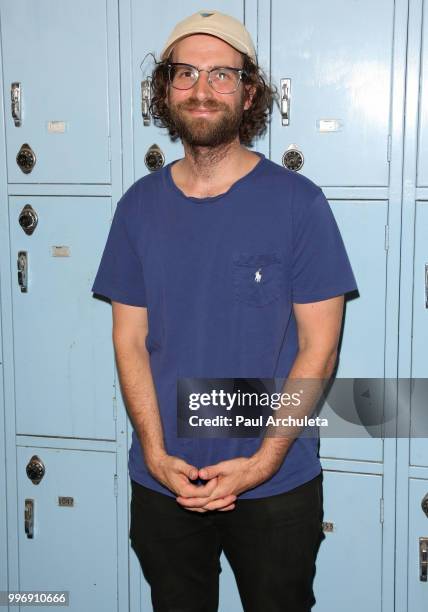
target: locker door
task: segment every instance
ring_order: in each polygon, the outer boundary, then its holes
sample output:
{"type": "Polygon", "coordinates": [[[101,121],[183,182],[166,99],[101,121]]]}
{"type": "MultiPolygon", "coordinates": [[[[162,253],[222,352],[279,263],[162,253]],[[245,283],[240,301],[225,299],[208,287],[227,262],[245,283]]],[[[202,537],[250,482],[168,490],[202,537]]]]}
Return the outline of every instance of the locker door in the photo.
{"type": "Polygon", "coordinates": [[[424,564],[424,560],[428,561],[428,515],[423,510],[421,504],[422,500],[426,499],[428,508],[428,480],[409,479],[409,504],[410,508],[409,531],[408,554],[408,581],[409,585],[408,596],[408,612],[422,612],[426,610],[428,598],[427,588],[428,586],[427,578],[422,577],[427,575],[428,567],[424,564]]]}
{"type": "Polygon", "coordinates": [[[382,495],[382,480],[379,476],[367,474],[348,474],[325,471],[323,487],[324,491],[324,537],[317,559],[317,568],[314,583],[316,602],[314,612],[358,611],[377,612],[381,611],[381,581],[382,557],[381,553],[382,527],[379,518],[380,514],[380,499],[382,495]],[[355,525],[357,515],[358,532],[355,525]],[[370,541],[370,549],[366,546],[370,541]]]}
{"type": "MultiPolygon", "coordinates": [[[[389,184],[388,142],[391,99],[391,64],[392,60],[394,4],[391,0],[383,0],[374,5],[367,0],[352,3],[332,2],[327,5],[313,1],[300,4],[272,0],[271,75],[278,89],[282,79],[290,79],[289,87],[288,124],[283,126],[284,118],[276,107],[271,126],[271,158],[278,163],[288,164],[294,159],[284,155],[290,146],[301,153],[302,168],[298,170],[323,188],[327,195],[336,191],[339,195],[329,200],[343,237],[360,291],[359,299],[347,301],[343,337],[337,377],[382,378],[384,374],[386,284],[387,272],[386,230],[389,201],[379,197],[379,188],[389,184]],[[365,199],[359,198],[361,191],[371,194],[365,199]],[[345,200],[342,193],[351,198],[345,200]]],[[[355,439],[350,435],[345,439],[323,439],[321,451],[323,456],[359,460],[382,461],[383,446],[380,439],[355,439]]]]}
{"type": "MultiPolygon", "coordinates": [[[[384,372],[386,270],[387,254],[384,243],[388,209],[387,202],[382,201],[340,200],[330,200],[330,204],[344,240],[361,295],[358,299],[347,301],[337,378],[383,378],[384,372]],[[360,248],[363,239],[365,248],[360,248]]],[[[340,457],[349,459],[382,462],[383,442],[378,438],[372,438],[368,430],[366,438],[356,413],[354,423],[344,420],[346,437],[326,437],[322,439],[320,452],[322,457],[340,457]]],[[[327,403],[323,408],[324,417],[340,415],[342,407],[332,402],[330,407],[327,397],[327,403]],[[336,412],[331,416],[331,410],[336,412]]],[[[349,406],[344,413],[349,414],[349,406]]]]}
{"type": "Polygon", "coordinates": [[[8,179],[10,183],[110,183],[109,132],[107,9],[106,0],[59,2],[52,0],[37,2],[24,0],[20,2],[3,2],[1,6],[2,42],[4,77],[3,89],[6,124],[8,179]],[[15,159],[24,144],[29,144],[37,159],[30,174],[23,174],[15,159]],[[20,83],[21,109],[21,126],[16,126],[11,111],[11,83],[20,83]]]}
{"type": "MultiPolygon", "coordinates": [[[[48,448],[38,448],[22,446],[18,448],[19,588],[23,591],[69,591],[69,609],[78,612],[93,610],[118,611],[117,600],[117,537],[115,487],[116,460],[115,453],[83,451],[48,448]],[[45,475],[37,486],[27,477],[26,467],[35,454],[45,466],[45,475]],[[25,514],[26,500],[32,500],[33,516],[29,523],[25,524],[25,514]]],[[[58,606],[52,606],[56,610],[64,610],[58,606]]]]}
{"type": "Polygon", "coordinates": [[[107,234],[111,215],[111,199],[107,197],[13,196],[10,201],[11,261],[11,276],[13,280],[14,347],[16,413],[16,430],[18,434],[41,435],[102,439],[115,439],[114,362],[111,340],[111,311],[90,297],[91,284],[95,275],[107,234]],[[38,221],[33,233],[27,236],[18,219],[26,206],[30,206],[38,221]],[[17,261],[19,253],[24,253],[27,261],[26,277],[27,291],[22,292],[18,276],[17,261]]]}
{"type": "Polygon", "coordinates": [[[428,201],[418,201],[416,205],[413,298],[413,331],[412,354],[412,376],[414,380],[414,391],[412,396],[411,413],[410,465],[428,467],[428,413],[427,409],[428,401],[426,394],[427,387],[426,380],[418,381],[418,379],[428,379],[428,361],[427,357],[428,335],[428,244],[427,240],[428,232],[428,201]]]}
{"type": "Polygon", "coordinates": [[[301,3],[279,0],[272,0],[272,35],[271,46],[272,78],[279,89],[281,79],[290,79],[289,96],[289,124],[284,126],[279,112],[276,108],[271,131],[273,159],[279,162],[290,145],[297,145],[304,155],[303,173],[321,186],[384,186],[388,184],[388,147],[394,4],[393,0],[346,2],[336,0],[328,4],[311,0],[301,3]]]}
{"type": "Polygon", "coordinates": [[[421,53],[420,82],[419,113],[418,138],[418,151],[417,168],[416,185],[419,187],[428,187],[428,42],[427,38],[428,26],[428,16],[426,0],[420,0],[420,2],[411,3],[416,7],[422,6],[422,22],[421,53]]]}

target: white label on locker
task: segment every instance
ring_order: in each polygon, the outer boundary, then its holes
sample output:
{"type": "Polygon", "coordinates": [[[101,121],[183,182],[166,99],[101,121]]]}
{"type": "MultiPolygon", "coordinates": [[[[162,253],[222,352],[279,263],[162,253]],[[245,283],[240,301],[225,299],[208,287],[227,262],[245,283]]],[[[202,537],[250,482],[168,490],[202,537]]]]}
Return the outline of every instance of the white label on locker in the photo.
{"type": "Polygon", "coordinates": [[[52,246],[52,256],[55,257],[69,257],[70,255],[70,247],[61,245],[63,246],[52,246]]]}
{"type": "Polygon", "coordinates": [[[66,130],[66,122],[64,121],[48,121],[47,126],[48,132],[53,133],[64,133],[66,130]]]}
{"type": "Polygon", "coordinates": [[[321,119],[317,121],[317,127],[320,132],[333,132],[340,131],[342,128],[342,123],[340,120],[334,119],[321,119]]]}

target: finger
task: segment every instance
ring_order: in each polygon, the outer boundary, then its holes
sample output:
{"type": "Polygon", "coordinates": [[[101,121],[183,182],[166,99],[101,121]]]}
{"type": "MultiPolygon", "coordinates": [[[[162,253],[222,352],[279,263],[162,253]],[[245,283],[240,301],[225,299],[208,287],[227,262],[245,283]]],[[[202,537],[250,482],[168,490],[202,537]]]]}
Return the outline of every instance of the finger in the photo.
{"type": "MultiPolygon", "coordinates": [[[[222,486],[213,483],[213,484],[209,489],[207,488],[203,495],[199,495],[199,490],[195,496],[193,492],[189,492],[189,495],[180,495],[175,499],[186,506],[202,507],[209,503],[219,499],[222,499],[228,496],[232,495],[230,487],[222,486]]],[[[209,481],[208,485],[204,485],[204,488],[208,487],[213,481],[209,481]]],[[[198,489],[203,487],[197,487],[198,489]]]]}
{"type": "Polygon", "coordinates": [[[204,467],[199,470],[199,477],[204,480],[208,480],[213,478],[219,475],[223,472],[224,467],[222,462],[219,463],[214,465],[204,467]]]}
{"type": "Polygon", "coordinates": [[[234,495],[228,495],[228,496],[213,501],[205,505],[204,508],[208,510],[218,510],[222,508],[226,508],[231,505],[236,501],[236,496],[234,495]]]}
{"type": "Polygon", "coordinates": [[[198,468],[194,466],[189,464],[183,460],[179,460],[178,469],[187,477],[191,480],[194,480],[198,478],[198,468]]]}
{"type": "Polygon", "coordinates": [[[205,499],[211,496],[217,485],[217,480],[216,478],[203,485],[194,485],[188,482],[183,484],[180,488],[178,492],[180,498],[185,499],[191,498],[195,499],[205,499]]]}
{"type": "Polygon", "coordinates": [[[223,512],[221,511],[226,511],[233,510],[235,508],[235,504],[232,504],[224,508],[219,508],[218,511],[223,512]]]}
{"type": "Polygon", "coordinates": [[[186,510],[196,512],[203,513],[207,512],[207,510],[203,508],[185,508],[186,510]]]}

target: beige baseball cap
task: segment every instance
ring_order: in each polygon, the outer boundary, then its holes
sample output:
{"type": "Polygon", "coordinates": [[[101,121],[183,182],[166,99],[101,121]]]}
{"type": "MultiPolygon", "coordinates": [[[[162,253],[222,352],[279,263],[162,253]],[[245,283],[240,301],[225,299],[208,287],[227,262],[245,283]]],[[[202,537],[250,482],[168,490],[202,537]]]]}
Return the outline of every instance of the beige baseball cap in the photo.
{"type": "Polygon", "coordinates": [[[214,10],[201,10],[185,19],[177,24],[170,35],[161,53],[161,60],[166,59],[174,46],[178,41],[187,36],[200,33],[213,35],[223,40],[239,51],[246,54],[257,64],[255,48],[249,33],[243,24],[238,20],[230,16],[214,10]]]}

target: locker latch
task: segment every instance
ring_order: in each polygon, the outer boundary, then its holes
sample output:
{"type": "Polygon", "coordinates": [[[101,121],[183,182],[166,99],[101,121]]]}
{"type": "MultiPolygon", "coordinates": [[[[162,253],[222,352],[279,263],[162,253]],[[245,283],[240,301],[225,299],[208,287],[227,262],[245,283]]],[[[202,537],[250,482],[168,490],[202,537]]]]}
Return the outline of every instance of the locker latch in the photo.
{"type": "Polygon", "coordinates": [[[280,80],[280,90],[281,108],[282,126],[288,126],[290,121],[290,99],[291,79],[285,78],[280,80]]]}
{"type": "Polygon", "coordinates": [[[28,290],[28,260],[26,251],[19,251],[17,260],[18,276],[18,285],[20,286],[21,292],[26,293],[28,290]]]}
{"type": "Polygon", "coordinates": [[[419,537],[419,550],[420,572],[420,581],[427,582],[428,568],[428,537],[419,537]]]}
{"type": "Polygon", "coordinates": [[[34,499],[25,499],[25,514],[24,518],[25,524],[25,531],[27,538],[32,539],[34,538],[34,499]]]}
{"type": "Polygon", "coordinates": [[[21,127],[21,86],[19,82],[13,82],[11,85],[11,107],[12,117],[14,121],[16,127],[21,127]]]}
{"type": "Polygon", "coordinates": [[[428,264],[425,264],[425,308],[428,308],[428,264]]]}
{"type": "Polygon", "coordinates": [[[145,80],[141,81],[141,109],[143,120],[143,125],[146,126],[150,125],[150,113],[151,91],[151,79],[150,77],[145,80]]]}

